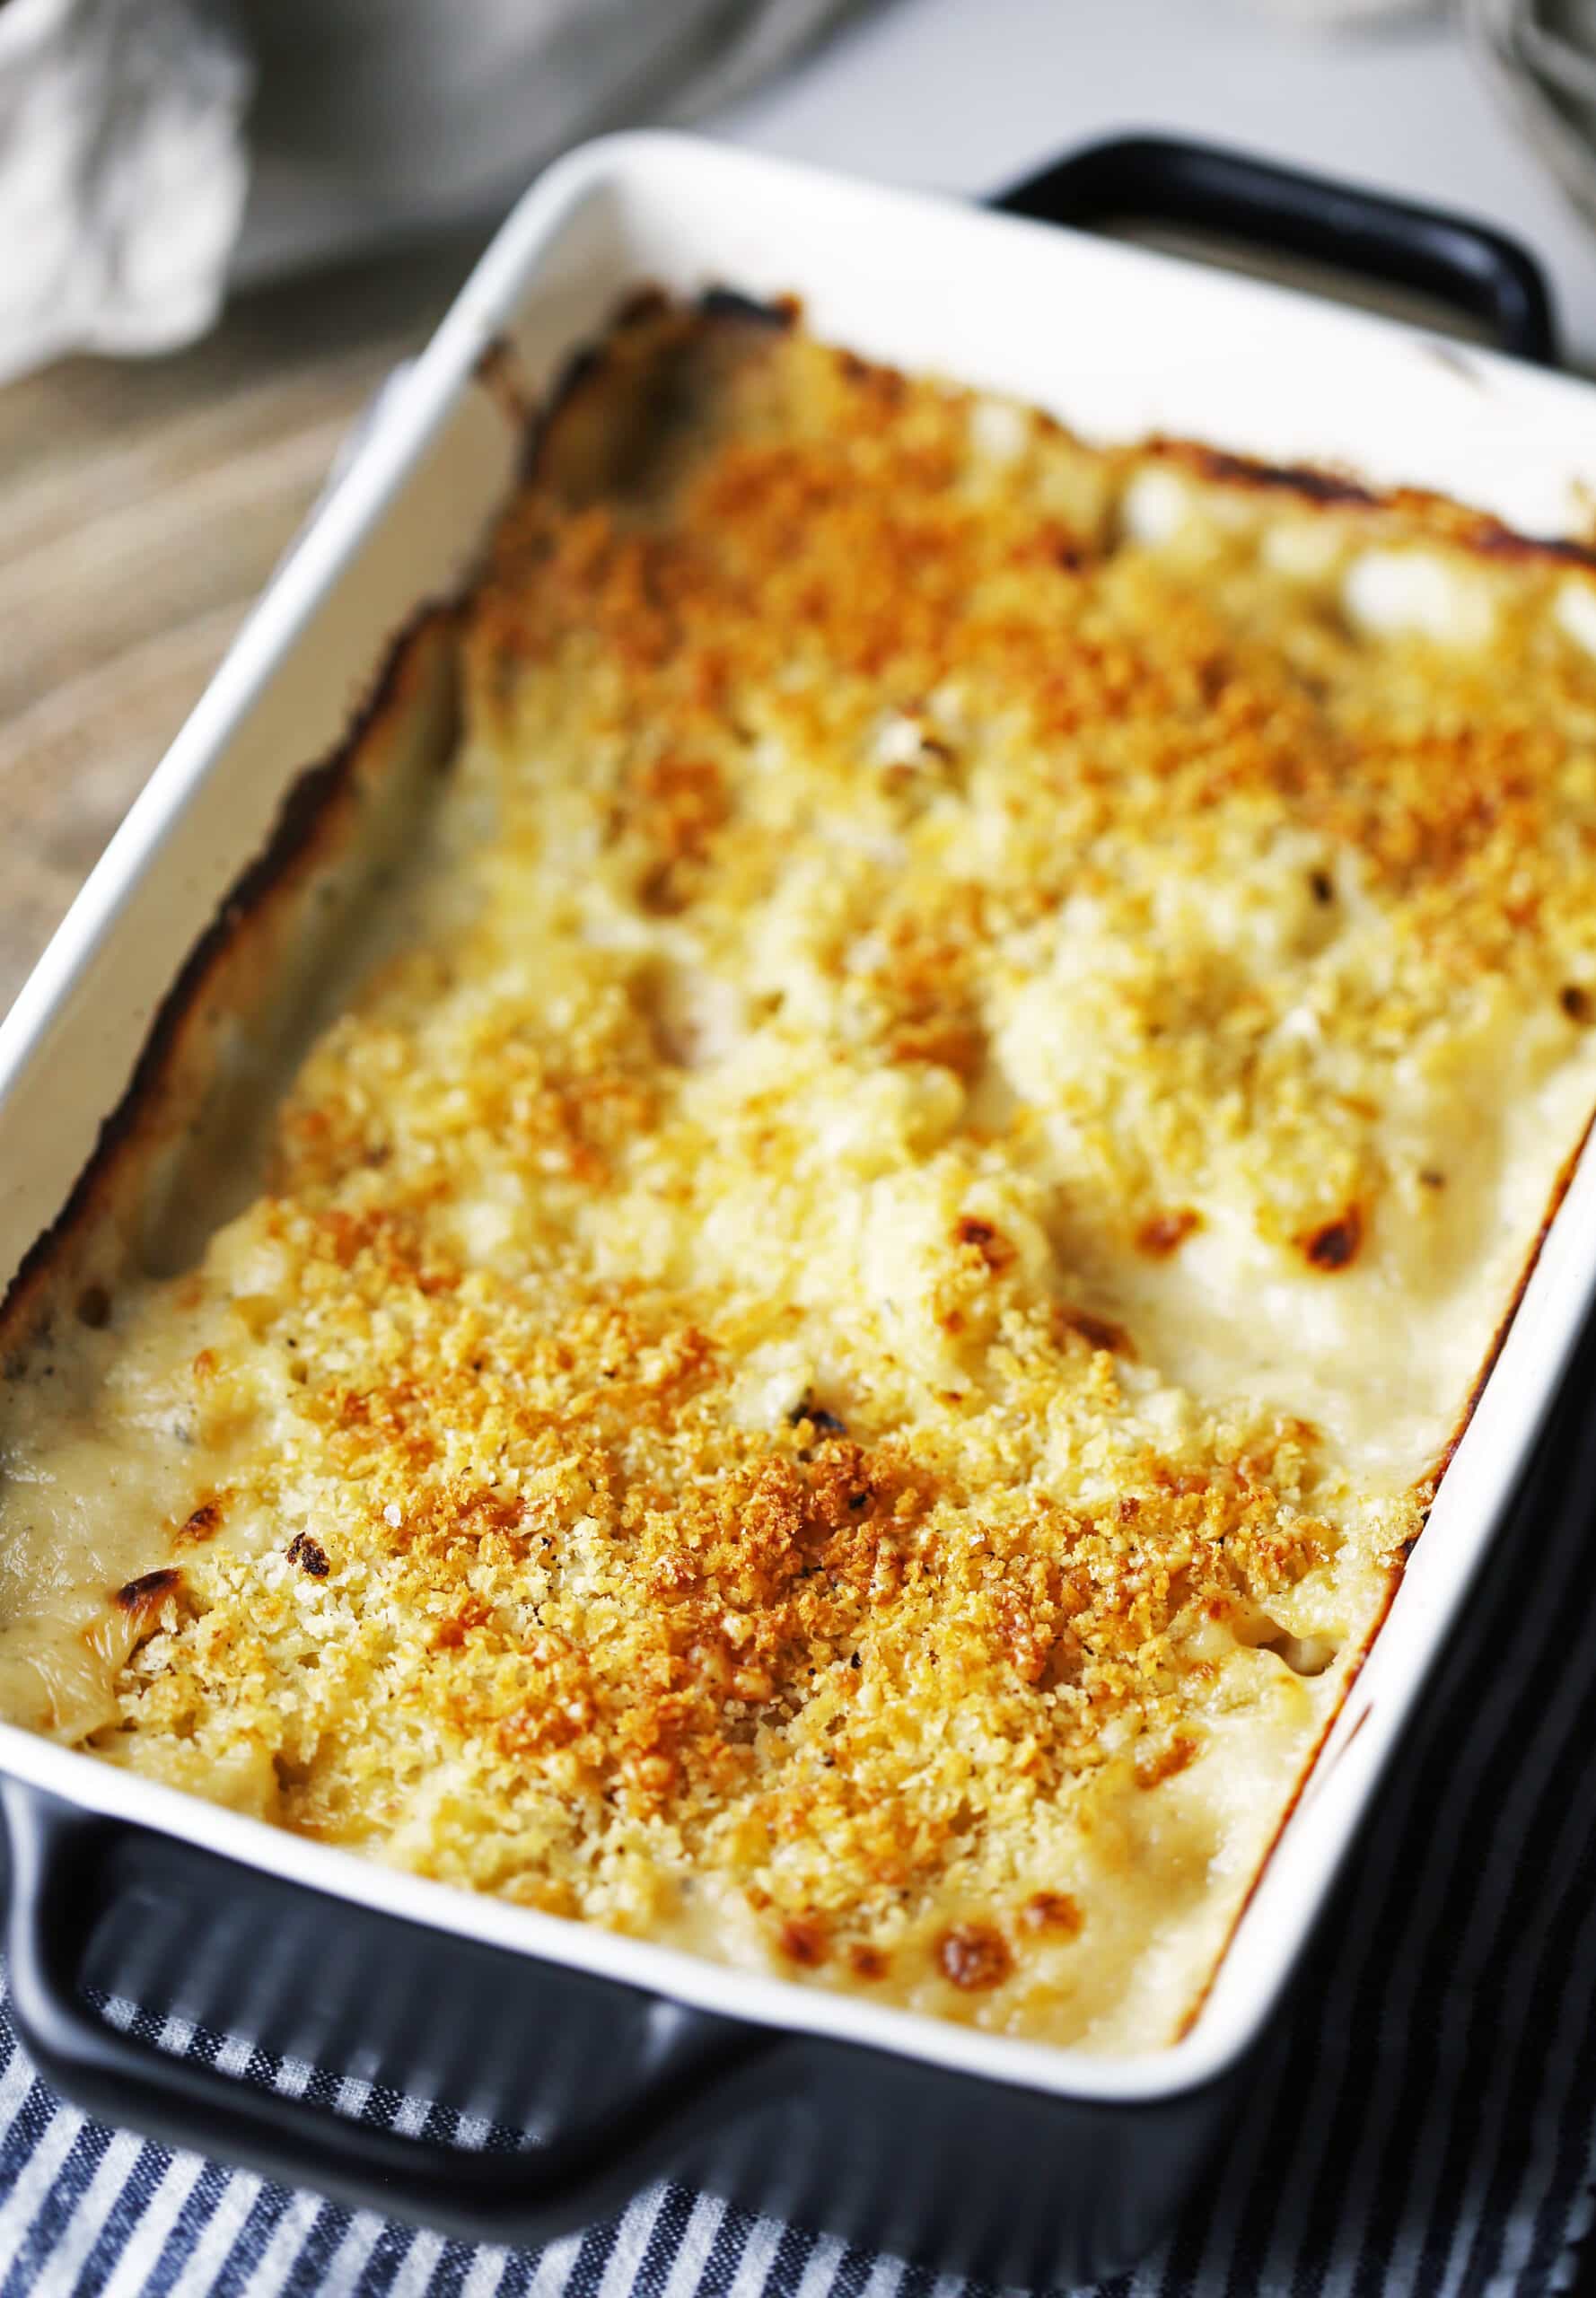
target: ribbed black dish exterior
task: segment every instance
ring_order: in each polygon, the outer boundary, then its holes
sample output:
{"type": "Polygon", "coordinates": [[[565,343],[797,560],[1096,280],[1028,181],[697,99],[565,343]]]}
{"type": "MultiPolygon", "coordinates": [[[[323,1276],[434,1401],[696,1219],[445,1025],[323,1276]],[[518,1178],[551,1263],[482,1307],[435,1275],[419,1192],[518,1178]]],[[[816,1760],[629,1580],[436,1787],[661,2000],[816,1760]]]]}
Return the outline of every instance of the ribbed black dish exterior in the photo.
{"type": "Polygon", "coordinates": [[[1094,2278],[1126,2266],[1162,2233],[1222,2131],[1247,2066],[1232,2068],[1223,2082],[1151,2104],[1109,2106],[1021,2089],[828,2039],[767,2032],[651,1997],[628,1987],[370,1911],[138,1828],[83,1815],[13,1780],[3,1788],[13,1868],[32,1905],[13,1904],[13,1983],[18,2027],[48,2078],[102,2117],[476,2240],[542,2241],[617,2210],[649,2179],[665,2174],[759,2210],[944,2269],[1032,2288],[1094,2278]],[[165,2095],[163,2075],[189,2063],[130,2040],[95,2007],[108,1995],[469,2115],[493,2127],[488,2146],[473,2152],[381,2134],[396,2160],[373,2163],[366,2125],[250,2081],[198,2069],[192,2103],[165,2095]],[[52,1928],[48,1971],[31,1987],[18,1929],[31,1920],[52,1928]],[[244,2097],[257,2122],[241,2136],[228,2127],[225,2102],[244,2097]],[[572,2165],[554,2191],[540,2175],[553,2153],[572,2165]],[[48,1905],[35,1896],[41,1847],[52,1878],[48,1905]],[[650,2091],[667,2102],[658,2118],[635,2111],[650,2091]]]}

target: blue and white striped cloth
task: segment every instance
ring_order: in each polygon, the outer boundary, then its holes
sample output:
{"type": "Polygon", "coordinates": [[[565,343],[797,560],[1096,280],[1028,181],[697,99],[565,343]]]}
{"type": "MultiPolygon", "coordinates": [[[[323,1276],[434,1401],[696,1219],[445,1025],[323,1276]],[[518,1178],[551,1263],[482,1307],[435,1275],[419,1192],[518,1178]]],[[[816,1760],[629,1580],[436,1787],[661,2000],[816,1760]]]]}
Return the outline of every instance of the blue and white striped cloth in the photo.
{"type": "MultiPolygon", "coordinates": [[[[1573,1511],[1521,1529],[1507,1599],[1477,1609],[1374,1828],[1360,1849],[1295,1998],[1285,2048],[1264,2074],[1224,2159],[1161,2252],[1110,2288],[1115,2298],[1531,2298],[1579,2286],[1596,2166],[1596,1538],[1573,1511]]],[[[33,2075],[0,2004],[0,2298],[962,2298],[963,2286],[671,2188],[654,2188],[613,2223],[537,2253],[473,2248],[357,2214],[111,2133],[58,2104],[33,2075]]],[[[241,2071],[246,2046],[167,2029],[162,2039],[241,2071]]],[[[254,2071],[290,2087],[331,2088],[335,2074],[257,2061],[254,2071]]],[[[417,2128],[426,2109],[374,2093],[364,2111],[417,2128]]],[[[1579,1469],[1596,1489],[1596,1417],[1579,1469]]]]}

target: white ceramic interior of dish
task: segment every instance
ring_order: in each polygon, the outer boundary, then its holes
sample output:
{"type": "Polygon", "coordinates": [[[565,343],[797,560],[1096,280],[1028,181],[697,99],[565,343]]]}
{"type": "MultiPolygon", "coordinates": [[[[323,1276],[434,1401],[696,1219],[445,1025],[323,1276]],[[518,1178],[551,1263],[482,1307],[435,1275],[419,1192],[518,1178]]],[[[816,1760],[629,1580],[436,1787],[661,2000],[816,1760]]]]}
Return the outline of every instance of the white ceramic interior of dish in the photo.
{"type": "MultiPolygon", "coordinates": [[[[867,355],[1022,396],[1092,438],[1180,434],[1267,460],[1317,462],[1441,490],[1540,535],[1584,531],[1596,501],[1596,390],[1392,323],[1114,242],[833,178],[684,137],[637,134],[592,144],[551,170],[511,217],[255,612],[97,869],[0,1031],[0,1273],[9,1273],[60,1204],[123,1086],[161,997],[231,881],[260,845],[286,786],[343,732],[393,634],[418,604],[459,584],[514,475],[520,437],[479,364],[497,340],[513,346],[513,371],[536,389],[642,280],[687,294],[723,282],[756,295],[800,294],[812,329],[867,355]]],[[[1008,2039],[697,1960],[408,1876],[206,1805],[4,1725],[0,1767],[71,1800],[360,1902],[775,2026],[833,2035],[1083,2099],[1145,2100],[1210,2079],[1246,2046],[1268,2013],[1496,1525],[1596,1281],[1596,1171],[1587,1158],[1566,1197],[1509,1338],[1375,1645],[1270,1862],[1193,2032],[1170,2050],[1118,2062],[1008,2039]]]]}

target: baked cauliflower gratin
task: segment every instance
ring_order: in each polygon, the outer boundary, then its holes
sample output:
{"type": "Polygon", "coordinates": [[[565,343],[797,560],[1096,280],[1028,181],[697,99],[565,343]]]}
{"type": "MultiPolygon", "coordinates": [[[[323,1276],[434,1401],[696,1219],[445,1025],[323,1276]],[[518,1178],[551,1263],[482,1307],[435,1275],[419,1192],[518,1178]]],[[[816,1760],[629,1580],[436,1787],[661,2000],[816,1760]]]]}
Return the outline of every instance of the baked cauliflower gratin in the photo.
{"type": "MultiPolygon", "coordinates": [[[[261,1128],[260,1169],[189,1249],[125,1179],[177,1153],[158,1114],[188,1022],[169,1013],[125,1127],[12,1293],[0,1525],[0,1695],[9,1717],[292,1831],[521,1904],[1004,2033],[1122,2053],[1180,2032],[1372,1634],[1596,1099],[1596,575],[1578,551],[1525,544],[1456,507],[1169,444],[1092,449],[1030,408],[892,372],[807,338],[795,319],[714,298],[697,310],[640,303],[558,398],[471,597],[415,640],[384,708],[414,700],[416,648],[459,679],[458,724],[387,892],[388,944],[302,1046],[261,1128]]],[[[289,870],[227,912],[216,965],[286,940],[289,870]]],[[[376,771],[341,829],[300,822],[298,860],[385,817],[376,771]]],[[[234,1070],[253,1059],[247,1013],[217,1039],[234,1070]]]]}

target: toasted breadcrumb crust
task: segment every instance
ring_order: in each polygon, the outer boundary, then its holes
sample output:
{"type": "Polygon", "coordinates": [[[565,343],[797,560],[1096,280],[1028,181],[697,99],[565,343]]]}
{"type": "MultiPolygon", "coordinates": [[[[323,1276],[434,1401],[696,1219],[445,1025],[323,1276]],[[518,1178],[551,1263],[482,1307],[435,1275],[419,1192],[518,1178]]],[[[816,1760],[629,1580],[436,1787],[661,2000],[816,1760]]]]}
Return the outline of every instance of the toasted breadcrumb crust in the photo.
{"type": "Polygon", "coordinates": [[[1170,2040],[1192,2004],[1371,1634],[1592,1090],[1587,1027],[1596,997],[1596,671],[1555,562],[1480,555],[1446,507],[1283,496],[1176,449],[1089,450],[1042,415],[896,373],[746,317],[638,313],[551,421],[466,622],[467,732],[425,858],[423,928],[320,1040],[280,1110],[270,1185],[185,1277],[128,1289],[100,1332],[101,1417],[189,1453],[155,1574],[123,1590],[127,1656],[95,1752],[311,1835],[520,1902],[1011,2032],[1119,2049],[1170,2040]]]}

